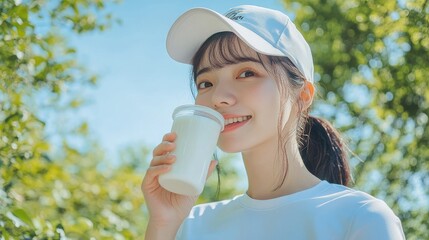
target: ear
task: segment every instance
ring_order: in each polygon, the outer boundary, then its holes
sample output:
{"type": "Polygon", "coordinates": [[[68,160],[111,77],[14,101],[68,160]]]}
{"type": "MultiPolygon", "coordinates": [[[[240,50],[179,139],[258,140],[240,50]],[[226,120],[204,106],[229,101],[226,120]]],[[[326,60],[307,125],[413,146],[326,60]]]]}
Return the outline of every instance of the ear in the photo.
{"type": "Polygon", "coordinates": [[[315,89],[313,84],[307,81],[306,80],[306,84],[302,90],[300,94],[300,98],[303,103],[304,109],[307,109],[311,104],[313,100],[315,89]]]}

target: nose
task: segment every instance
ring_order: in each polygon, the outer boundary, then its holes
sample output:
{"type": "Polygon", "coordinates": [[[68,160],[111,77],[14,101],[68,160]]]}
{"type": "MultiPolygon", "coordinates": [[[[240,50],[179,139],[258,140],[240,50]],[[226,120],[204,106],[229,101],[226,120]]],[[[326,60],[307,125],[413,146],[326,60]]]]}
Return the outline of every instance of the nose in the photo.
{"type": "Polygon", "coordinates": [[[236,95],[232,86],[225,81],[218,81],[218,82],[214,87],[212,94],[212,103],[215,109],[219,109],[220,108],[234,105],[237,101],[236,95]]]}

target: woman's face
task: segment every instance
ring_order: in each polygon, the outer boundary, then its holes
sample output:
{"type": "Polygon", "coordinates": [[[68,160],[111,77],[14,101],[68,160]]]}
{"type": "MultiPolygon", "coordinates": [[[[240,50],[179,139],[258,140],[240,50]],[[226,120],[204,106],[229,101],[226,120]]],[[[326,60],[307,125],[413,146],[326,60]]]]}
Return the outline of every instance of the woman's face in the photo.
{"type": "MultiPolygon", "coordinates": [[[[243,54],[245,60],[227,64],[219,68],[211,65],[207,54],[203,56],[202,60],[197,69],[197,73],[195,78],[197,89],[196,104],[207,106],[216,110],[224,116],[225,120],[225,127],[219,138],[218,145],[224,152],[244,152],[255,148],[264,146],[277,147],[278,137],[278,127],[281,97],[276,82],[268,73],[260,62],[257,53],[242,42],[235,41],[235,45],[243,54]]],[[[287,106],[284,110],[283,125],[288,121],[291,110],[291,104],[289,100],[287,106]]]]}

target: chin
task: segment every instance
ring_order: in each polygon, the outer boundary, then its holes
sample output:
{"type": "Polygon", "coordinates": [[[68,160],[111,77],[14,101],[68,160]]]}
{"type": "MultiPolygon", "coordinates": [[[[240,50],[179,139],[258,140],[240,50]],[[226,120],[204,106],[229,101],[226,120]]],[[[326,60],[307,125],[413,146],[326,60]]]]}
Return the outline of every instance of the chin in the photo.
{"type": "Polygon", "coordinates": [[[218,144],[218,148],[222,150],[223,152],[228,153],[237,153],[242,151],[243,149],[243,147],[241,145],[237,144],[239,142],[234,142],[232,143],[223,141],[219,141],[218,144]]]}

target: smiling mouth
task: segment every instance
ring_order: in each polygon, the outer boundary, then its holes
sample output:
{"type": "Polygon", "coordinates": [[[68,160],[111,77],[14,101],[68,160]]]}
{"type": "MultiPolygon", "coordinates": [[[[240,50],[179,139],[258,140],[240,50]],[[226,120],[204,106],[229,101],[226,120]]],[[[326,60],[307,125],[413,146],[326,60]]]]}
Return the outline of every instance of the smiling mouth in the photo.
{"type": "Polygon", "coordinates": [[[244,122],[252,118],[253,117],[249,115],[247,116],[239,117],[235,118],[231,118],[225,119],[225,124],[223,125],[228,126],[239,123],[244,122]]]}

